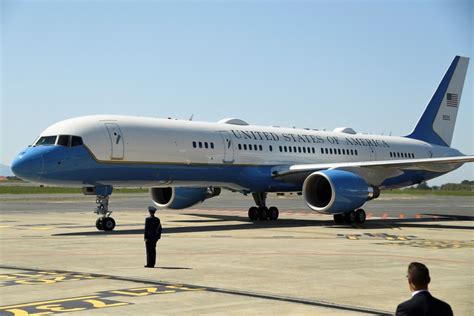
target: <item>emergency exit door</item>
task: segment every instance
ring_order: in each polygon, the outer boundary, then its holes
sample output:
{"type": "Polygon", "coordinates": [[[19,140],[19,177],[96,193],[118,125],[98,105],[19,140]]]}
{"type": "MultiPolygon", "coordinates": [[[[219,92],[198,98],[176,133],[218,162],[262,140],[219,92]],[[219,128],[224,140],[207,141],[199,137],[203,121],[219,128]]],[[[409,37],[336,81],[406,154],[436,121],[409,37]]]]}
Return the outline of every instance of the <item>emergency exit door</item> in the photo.
{"type": "Polygon", "coordinates": [[[124,142],[123,135],[120,128],[118,124],[114,123],[105,123],[105,126],[107,130],[110,137],[111,147],[111,159],[114,160],[122,160],[124,157],[124,142]]]}
{"type": "Polygon", "coordinates": [[[220,135],[221,135],[224,147],[224,153],[223,162],[226,163],[233,163],[234,161],[234,147],[232,139],[231,133],[227,131],[219,131],[220,135]]]}

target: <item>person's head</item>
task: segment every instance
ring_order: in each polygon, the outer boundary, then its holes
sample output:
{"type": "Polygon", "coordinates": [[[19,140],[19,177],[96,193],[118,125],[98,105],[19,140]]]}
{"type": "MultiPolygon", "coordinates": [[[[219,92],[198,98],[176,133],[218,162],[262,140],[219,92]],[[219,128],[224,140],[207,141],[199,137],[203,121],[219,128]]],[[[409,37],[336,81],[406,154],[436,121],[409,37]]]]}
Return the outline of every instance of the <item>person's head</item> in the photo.
{"type": "Polygon", "coordinates": [[[151,206],[150,207],[149,205],[148,210],[151,216],[155,216],[154,215],[157,209],[155,207],[151,206]]]}
{"type": "Polygon", "coordinates": [[[416,262],[411,262],[408,267],[407,277],[408,279],[409,287],[412,292],[420,290],[427,290],[430,282],[429,270],[424,264],[416,262]]]}

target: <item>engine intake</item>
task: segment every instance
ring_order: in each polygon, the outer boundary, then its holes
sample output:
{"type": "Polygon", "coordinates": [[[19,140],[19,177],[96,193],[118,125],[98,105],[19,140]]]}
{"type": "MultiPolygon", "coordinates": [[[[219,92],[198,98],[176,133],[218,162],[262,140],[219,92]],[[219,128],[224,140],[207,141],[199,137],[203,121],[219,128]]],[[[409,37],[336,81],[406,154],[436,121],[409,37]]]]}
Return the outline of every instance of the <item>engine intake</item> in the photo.
{"type": "Polygon", "coordinates": [[[167,187],[163,188],[150,188],[150,194],[154,204],[160,208],[177,209],[183,209],[192,206],[205,200],[216,196],[220,194],[221,190],[220,188],[208,187],[201,188],[181,187],[167,187]]]}
{"type": "Polygon", "coordinates": [[[379,189],[369,186],[363,178],[358,175],[351,172],[340,170],[326,170],[316,172],[308,176],[304,182],[303,187],[303,194],[305,202],[311,209],[321,213],[332,214],[343,213],[351,211],[356,209],[363,205],[367,200],[378,197],[379,193],[379,189]]]}

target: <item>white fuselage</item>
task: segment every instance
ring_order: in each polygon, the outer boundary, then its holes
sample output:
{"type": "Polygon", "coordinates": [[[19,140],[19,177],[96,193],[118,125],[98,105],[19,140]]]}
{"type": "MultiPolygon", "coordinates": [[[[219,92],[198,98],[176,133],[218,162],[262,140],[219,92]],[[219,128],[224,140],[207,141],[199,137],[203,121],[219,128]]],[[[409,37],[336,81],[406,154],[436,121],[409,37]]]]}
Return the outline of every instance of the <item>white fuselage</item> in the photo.
{"type": "Polygon", "coordinates": [[[103,162],[121,162],[199,164],[273,165],[360,161],[377,161],[407,158],[424,158],[452,156],[460,153],[448,147],[434,146],[421,141],[401,137],[343,133],[291,128],[268,127],[249,125],[245,126],[222,123],[212,123],[153,118],[121,116],[89,116],[62,121],[46,129],[40,136],[68,134],[81,136],[96,160],[103,162]],[[110,128],[117,128],[116,132],[110,128]]]}
{"type": "MultiPolygon", "coordinates": [[[[400,137],[357,134],[349,129],[349,133],[345,132],[330,132],[306,129],[271,127],[248,125],[236,125],[245,123],[238,120],[226,120],[216,123],[198,122],[168,119],[124,116],[108,116],[102,115],[76,118],[60,122],[49,127],[42,133],[40,137],[58,135],[74,135],[82,137],[84,144],[96,162],[100,164],[121,164],[197,166],[220,166],[224,167],[241,166],[280,166],[300,164],[308,164],[416,159],[438,157],[458,156],[460,152],[452,148],[432,145],[418,140],[400,137]]],[[[129,179],[109,183],[115,186],[136,184],[149,186],[176,185],[200,185],[195,178],[187,182],[186,176],[181,176],[179,180],[154,182],[129,179]]],[[[447,172],[452,170],[454,166],[437,166],[436,172],[447,172]]],[[[225,179],[216,183],[203,178],[202,184],[225,185],[225,179]]],[[[381,186],[381,180],[372,180],[367,176],[368,184],[381,186]]],[[[229,182],[228,186],[241,190],[241,186],[229,182]]]]}

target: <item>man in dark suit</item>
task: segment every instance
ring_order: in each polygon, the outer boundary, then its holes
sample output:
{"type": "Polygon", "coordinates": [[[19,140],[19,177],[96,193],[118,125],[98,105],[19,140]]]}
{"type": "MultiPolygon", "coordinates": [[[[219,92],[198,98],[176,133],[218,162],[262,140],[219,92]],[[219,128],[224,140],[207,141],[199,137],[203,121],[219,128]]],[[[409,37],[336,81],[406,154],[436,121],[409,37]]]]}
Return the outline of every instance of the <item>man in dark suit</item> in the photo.
{"type": "Polygon", "coordinates": [[[412,294],[412,298],[398,305],[396,312],[396,316],[421,316],[425,315],[428,316],[452,316],[453,314],[450,305],[432,296],[428,291],[428,285],[430,281],[429,270],[423,263],[413,262],[408,265],[408,271],[407,275],[409,287],[412,294]]]}
{"type": "Polygon", "coordinates": [[[146,217],[145,226],[144,239],[146,244],[147,260],[146,268],[154,268],[156,260],[156,247],[157,241],[161,238],[162,228],[159,218],[154,215],[157,209],[151,206],[147,208],[150,214],[150,215],[147,219],[146,217]]]}

